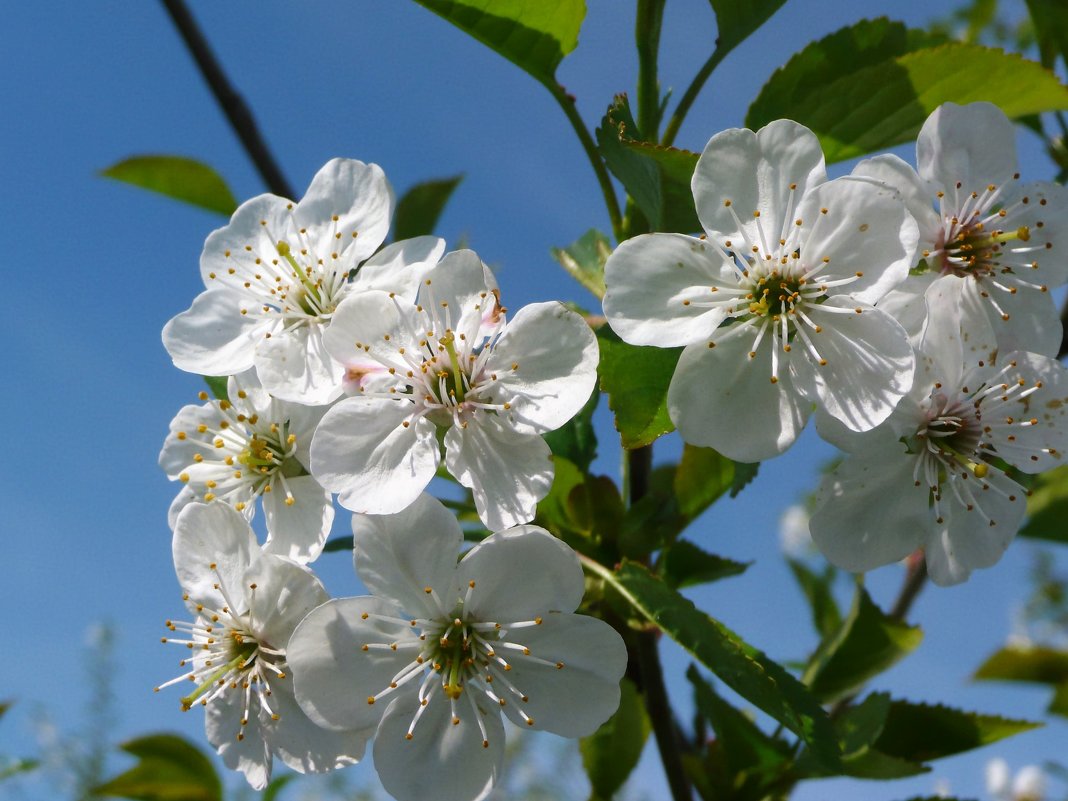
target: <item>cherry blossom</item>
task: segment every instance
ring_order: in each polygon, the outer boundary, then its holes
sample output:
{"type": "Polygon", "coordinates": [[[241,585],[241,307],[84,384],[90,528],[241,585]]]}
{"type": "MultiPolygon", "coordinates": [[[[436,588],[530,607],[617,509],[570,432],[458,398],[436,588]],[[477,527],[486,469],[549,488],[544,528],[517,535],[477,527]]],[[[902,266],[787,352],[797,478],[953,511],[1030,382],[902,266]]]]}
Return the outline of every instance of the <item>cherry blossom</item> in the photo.
{"type": "Polygon", "coordinates": [[[163,341],[177,368],[206,375],[229,376],[254,367],[262,384],[274,397],[312,405],[327,404],[342,394],[345,367],[331,358],[322,342],[338,303],[351,294],[368,289],[385,289],[414,297],[420,269],[435,262],[444,251],[444,242],[432,236],[398,242],[378,250],[387,233],[393,208],[393,193],[380,167],[353,160],[332,159],[315,175],[303,199],[296,203],[268,193],[246,201],[235,212],[229,224],[208,236],[201,258],[201,273],[206,288],[186,311],[173,318],[163,329],[163,341]]]}
{"type": "Polygon", "coordinates": [[[576,738],[591,734],[616,710],[627,654],[621,636],[602,620],[573,613],[583,597],[583,573],[574,551],[542,529],[528,525],[493,534],[456,561],[464,537],[455,519],[437,500],[423,494],[406,511],[390,516],[354,516],[355,569],[372,596],[332,600],[310,613],[296,629],[288,647],[298,701],[311,719],[328,729],[359,729],[380,723],[374,743],[374,764],[385,789],[399,801],[434,798],[440,801],[474,801],[485,797],[499,780],[504,750],[503,714],[518,725],[576,738]]]}
{"type": "Polygon", "coordinates": [[[491,530],[532,520],[537,501],[546,496],[554,476],[550,450],[540,435],[565,424],[587,401],[595,383],[598,354],[595,336],[581,317],[555,302],[531,304],[507,321],[481,261],[471,250],[451,253],[426,273],[416,303],[407,302],[395,293],[368,291],[350,297],[338,309],[323,342],[330,353],[356,377],[356,394],[339,402],[323,417],[311,444],[311,473],[351,511],[383,514],[400,511],[417,497],[434,475],[441,459],[438,432],[444,430],[445,463],[453,477],[471,489],[479,516],[491,530]]]}
{"type": "Polygon", "coordinates": [[[263,789],[270,779],[274,754],[296,772],[322,772],[358,762],[373,731],[322,730],[303,713],[295,701],[285,649],[296,624],[309,612],[329,599],[325,590],[309,570],[289,560],[261,552],[249,525],[237,511],[225,505],[192,503],[179,513],[173,537],[173,557],[192,622],[166,621],[172,635],[162,641],[184,645],[190,652],[180,663],[184,673],[156,689],[190,681],[190,692],[181,699],[182,709],[204,706],[206,735],[227,766],[243,772],[252,788],[263,789]]]}
{"type": "Polygon", "coordinates": [[[677,234],[649,234],[623,242],[606,262],[604,309],[610,325],[626,341],[636,345],[685,346],[668,390],[668,412],[685,442],[714,448],[736,460],[757,461],[778,455],[793,443],[816,405],[854,431],[869,430],[887,418],[911,384],[915,361],[904,329],[890,316],[873,305],[904,279],[914,260],[917,230],[896,191],[868,180],[846,178],[826,182],[823,155],[815,135],[797,123],[781,119],[755,132],[736,128],[713,136],[699,159],[692,183],[697,210],[706,235],[699,239],[677,234]]]}

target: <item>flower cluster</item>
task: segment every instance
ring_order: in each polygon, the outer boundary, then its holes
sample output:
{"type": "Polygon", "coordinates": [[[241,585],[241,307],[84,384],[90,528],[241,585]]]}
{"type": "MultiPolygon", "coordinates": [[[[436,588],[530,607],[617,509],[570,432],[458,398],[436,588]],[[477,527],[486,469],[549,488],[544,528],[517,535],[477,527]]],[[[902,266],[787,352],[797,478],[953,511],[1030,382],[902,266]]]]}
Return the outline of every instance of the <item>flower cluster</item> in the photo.
{"type": "Polygon", "coordinates": [[[598,356],[595,336],[583,318],[557,303],[533,304],[508,317],[492,274],[471,250],[448,253],[439,239],[427,236],[383,246],[394,198],[379,167],[336,158],[321,169],[298,204],[268,194],[243,203],[227,226],[209,236],[200,262],[206,290],[164,328],[163,341],[178,368],[227,378],[225,397],[183,407],[172,423],[158,461],[169,477],[183,485],[170,509],[175,566],[192,621],[167,623],[170,641],[190,649],[179,676],[166,684],[193,683],[181,706],[204,706],[208,740],[258,790],[268,785],[274,756],[298,772],[326,771],[356,762],[375,737],[376,765],[385,787],[402,801],[426,796],[473,801],[494,788],[503,756],[502,712],[514,720],[576,738],[592,732],[615,711],[627,655],[620,635],[600,619],[575,614],[585,587],[577,556],[567,546],[530,522],[553,480],[551,453],[542,435],[563,425],[582,408],[594,387],[598,356]],[[321,554],[334,520],[333,494],[352,512],[359,574],[373,597],[331,601],[308,565],[321,554]],[[479,517],[495,533],[456,562],[463,535],[453,514],[423,492],[441,464],[470,491],[479,517]],[[268,536],[261,547],[249,524],[261,502],[268,536]],[[441,778],[456,758],[467,767],[441,778]]]}
{"type": "MultiPolygon", "coordinates": [[[[495,279],[476,254],[427,236],[383,246],[393,207],[393,193],[379,167],[337,158],[318,172],[300,203],[265,194],[240,206],[228,225],[209,236],[200,262],[206,290],[164,328],[163,342],[179,369],[227,378],[226,397],[185,406],[172,423],[158,462],[182,487],[170,509],[174,562],[192,622],[166,624],[189,652],[176,679],[194,684],[181,705],[206,707],[207,739],[258,789],[268,784],[274,755],[296,771],[325,771],[358,761],[371,739],[381,783],[399,800],[478,801],[497,785],[503,757],[504,721],[576,738],[591,734],[615,712],[628,655],[621,636],[604,620],[575,613],[584,598],[583,571],[571,547],[531,523],[554,478],[552,455],[543,435],[562,427],[583,407],[595,387],[599,347],[587,320],[556,302],[532,304],[509,316],[495,279]],[[308,566],[321,554],[335,518],[334,498],[352,517],[356,571],[369,595],[331,600],[308,566]],[[476,514],[492,534],[458,558],[464,538],[454,514],[424,491],[442,470],[470,492],[476,514]],[[261,546],[249,524],[261,503],[267,536],[261,546]]],[[[756,132],[735,128],[712,137],[697,162],[692,185],[702,236],[652,233],[622,242],[605,263],[604,313],[611,328],[629,344],[683,348],[667,394],[668,411],[683,440],[749,463],[773,457],[791,447],[811,416],[819,433],[848,454],[823,482],[808,527],[813,542],[837,565],[861,572],[923,550],[933,580],[950,585],[997,561],[1021,524],[1026,495],[1021,476],[1056,465],[1068,449],[1068,375],[1056,360],[1061,334],[1048,291],[1068,280],[1064,189],[1018,182],[1009,121],[992,105],[980,103],[935,110],[918,136],[917,171],[892,155],[865,160],[848,176],[829,181],[816,135],[795,122],[779,120],[756,132]]]]}
{"type": "Polygon", "coordinates": [[[790,447],[814,411],[818,433],[850,454],[823,482],[811,521],[812,539],[832,562],[857,572],[895,561],[922,547],[934,582],[950,585],[997,561],[1023,521],[1026,494],[1019,473],[1036,473],[1061,461],[1068,445],[1068,395],[1064,370],[1055,360],[1062,330],[1048,292],[1068,279],[1068,193],[1059,185],[1021,182],[1016,170],[1012,123],[994,105],[965,105],[944,104],[928,118],[917,140],[917,170],[890,154],[863,161],[849,176],[827,181],[820,144],[809,130],[791,121],[778,120],[755,132],[735,128],[712,137],[698,160],[692,186],[702,237],[651,233],[622,243],[606,262],[604,308],[609,323],[622,339],[637,345],[684,346],[668,391],[668,412],[684,440],[746,462],[769,458],[790,447]]]}

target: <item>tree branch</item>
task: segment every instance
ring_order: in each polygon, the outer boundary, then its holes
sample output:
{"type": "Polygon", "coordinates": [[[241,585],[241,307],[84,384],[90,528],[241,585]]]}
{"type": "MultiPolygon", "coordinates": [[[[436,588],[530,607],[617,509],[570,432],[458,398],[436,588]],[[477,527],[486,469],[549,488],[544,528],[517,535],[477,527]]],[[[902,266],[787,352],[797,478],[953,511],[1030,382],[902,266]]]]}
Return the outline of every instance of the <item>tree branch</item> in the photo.
{"type": "Polygon", "coordinates": [[[291,199],[295,195],[263,139],[249,108],[230,82],[188,9],[183,0],[161,0],[204,78],[243,146],[269,190],[273,193],[291,199]]]}

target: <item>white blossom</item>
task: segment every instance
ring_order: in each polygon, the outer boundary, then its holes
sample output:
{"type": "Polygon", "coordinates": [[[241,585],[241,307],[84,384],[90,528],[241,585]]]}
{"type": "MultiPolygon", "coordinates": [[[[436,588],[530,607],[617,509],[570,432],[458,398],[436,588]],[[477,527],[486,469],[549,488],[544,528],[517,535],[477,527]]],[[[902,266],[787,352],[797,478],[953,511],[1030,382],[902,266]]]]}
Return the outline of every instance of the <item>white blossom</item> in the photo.
{"type": "Polygon", "coordinates": [[[253,371],[228,379],[228,400],[208,399],[207,393],[201,393],[202,405],[184,406],[172,422],[158,461],[170,479],[181,481],[184,486],[170,508],[169,521],[173,529],[178,513],[192,501],[226,503],[252,520],[258,498],[262,498],[268,534],[265,550],[306,564],[319,556],[335,517],[330,495],[307,471],[312,433],[327,407],[309,407],[272,398],[260,387],[253,371]]]}
{"type": "Polygon", "coordinates": [[[1061,343],[1061,325],[1049,290],[1068,281],[1068,192],[1061,186],[1047,182],[1022,183],[1016,166],[1015,127],[995,105],[983,102],[966,105],[943,104],[930,115],[917,137],[917,171],[896,156],[885,155],[861,162],[853,172],[898,188],[919,227],[918,263],[908,281],[879,305],[899,319],[916,342],[927,314],[955,314],[963,317],[970,336],[965,357],[975,361],[987,361],[997,351],[1023,350],[1049,356],[1056,355],[1061,343]],[[940,292],[942,304],[925,303],[925,296],[932,291],[940,292]]]}
{"type": "Polygon", "coordinates": [[[501,713],[518,725],[576,738],[591,734],[616,710],[627,654],[621,636],[602,620],[572,613],[583,597],[583,574],[574,551],[542,529],[524,525],[492,535],[455,561],[464,538],[454,517],[436,500],[425,494],[399,515],[353,517],[356,571],[372,596],[333,600],[310,613],[293,633],[289,652],[299,704],[318,725],[335,729],[360,728],[380,722],[374,745],[374,763],[385,789],[399,801],[476,801],[490,792],[500,776],[504,747],[501,713]]]}
{"type": "Polygon", "coordinates": [[[855,573],[900,560],[922,546],[930,576],[937,584],[946,585],[964,581],[973,569],[994,565],[1011,541],[1025,516],[1027,491],[1013,478],[1011,469],[1034,474],[1062,462],[1068,443],[1068,374],[1054,359],[1026,352],[1001,353],[996,362],[970,367],[964,358],[963,336],[934,325],[935,317],[925,329],[915,387],[888,421],[871,432],[860,433],[821,431],[851,454],[822,482],[810,526],[814,542],[830,561],[855,573]]]}
{"type": "Polygon", "coordinates": [[[314,436],[311,449],[311,471],[349,510],[371,513],[396,513],[413,501],[432,479],[441,461],[438,431],[444,429],[445,463],[453,477],[471,489],[479,516],[491,530],[532,520],[537,501],[547,495],[553,475],[550,450],[541,435],[566,423],[587,402],[596,378],[597,348],[595,336],[581,317],[555,302],[531,304],[507,322],[481,260],[472,251],[457,251],[426,272],[416,304],[389,292],[367,291],[351,297],[339,307],[324,340],[328,350],[358,378],[355,395],[340,401],[325,415],[314,436]]]}
{"type": "Polygon", "coordinates": [[[337,305],[350,294],[375,287],[414,296],[420,268],[436,261],[444,251],[444,242],[432,236],[397,242],[379,250],[390,224],[394,195],[380,167],[353,160],[332,159],[316,174],[303,199],[296,203],[268,193],[246,201],[235,212],[229,224],[208,236],[201,258],[201,274],[206,287],[189,309],[173,318],[163,329],[163,341],[177,368],[206,375],[228,376],[254,367],[263,386],[275,397],[312,405],[326,404],[343,394],[344,366],[331,359],[322,342],[337,305]]]}
{"type": "Polygon", "coordinates": [[[823,154],[813,132],[796,123],[780,119],[757,132],[735,128],[712,137],[699,160],[691,185],[705,236],[700,239],[674,234],[649,234],[623,242],[606,262],[604,310],[611,327],[626,341],[636,345],[685,346],[668,390],[668,412],[685,442],[714,448],[736,460],[757,461],[778,455],[793,443],[816,405],[854,431],[868,430],[885,420],[911,385],[915,361],[904,330],[892,317],[872,305],[905,278],[915,256],[916,227],[896,191],[868,180],[849,178],[826,182],[823,154]]]}
{"type": "Polygon", "coordinates": [[[263,789],[270,780],[273,754],[297,772],[321,772],[357,762],[373,731],[325,730],[312,723],[295,702],[285,648],[296,625],[308,612],[328,600],[327,592],[307,568],[281,557],[262,553],[248,524],[238,512],[226,505],[192,503],[179,513],[173,537],[173,556],[184,599],[193,618],[192,622],[166,622],[173,635],[162,642],[183,644],[190,652],[180,663],[184,673],[157,688],[189,682],[193,685],[182,701],[183,710],[198,705],[205,707],[206,736],[229,768],[240,770],[255,789],[263,789]]]}

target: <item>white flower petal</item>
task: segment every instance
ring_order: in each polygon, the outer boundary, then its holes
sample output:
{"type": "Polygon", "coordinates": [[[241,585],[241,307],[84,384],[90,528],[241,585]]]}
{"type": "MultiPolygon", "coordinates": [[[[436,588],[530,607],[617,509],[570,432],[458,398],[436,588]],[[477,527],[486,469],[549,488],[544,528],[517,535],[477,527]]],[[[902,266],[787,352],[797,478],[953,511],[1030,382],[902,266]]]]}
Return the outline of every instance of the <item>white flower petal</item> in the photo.
{"type": "Polygon", "coordinates": [[[985,102],[977,102],[962,106],[947,102],[938,107],[926,120],[917,138],[917,162],[919,175],[949,192],[953,191],[958,181],[962,184],[960,190],[962,197],[972,191],[982,191],[990,184],[1000,185],[1011,179],[1016,170],[1015,128],[998,106],[985,102]]]}
{"type": "Polygon", "coordinates": [[[374,727],[353,731],[335,731],[318,726],[305,715],[298,705],[291,691],[276,688],[271,697],[272,710],[280,717],[276,722],[263,712],[260,725],[268,731],[272,749],[287,766],[300,773],[320,773],[358,763],[365,751],[367,743],[374,734],[374,727]]]}
{"type": "Polygon", "coordinates": [[[925,301],[925,293],[937,276],[931,272],[921,275],[910,275],[900,284],[880,299],[875,305],[895,319],[907,332],[913,345],[917,344],[926,318],[927,308],[925,301]]]}
{"type": "Polygon", "coordinates": [[[334,510],[330,494],[311,476],[299,476],[286,479],[286,484],[292,495],[293,503],[289,504],[280,481],[275,480],[273,491],[262,496],[268,534],[267,540],[263,547],[264,551],[288,558],[303,564],[314,561],[322,551],[332,526],[334,518],[334,510]]]}
{"type": "Polygon", "coordinates": [[[241,315],[241,308],[247,308],[247,301],[226,290],[207,290],[196,297],[190,308],[174,317],[165,325],[162,335],[163,343],[176,367],[185,371],[216,376],[230,375],[249,369],[253,364],[253,347],[270,325],[250,315],[241,315]]]}
{"type": "Polygon", "coordinates": [[[479,517],[490,530],[497,530],[528,522],[535,516],[536,504],[548,494],[552,484],[554,472],[550,448],[539,435],[521,433],[504,427],[493,415],[485,415],[465,428],[453,426],[445,435],[446,463],[450,473],[464,486],[471,489],[479,517]]]}
{"type": "Polygon", "coordinates": [[[775,120],[755,133],[747,129],[731,129],[715,135],[707,144],[698,162],[692,181],[692,187],[699,219],[709,234],[731,236],[740,232],[736,220],[740,220],[750,241],[760,244],[759,230],[766,232],[768,239],[778,240],[785,218],[807,190],[826,179],[824,157],[817,138],[808,128],[789,120],[775,120]],[[760,211],[759,219],[754,218],[754,211],[760,211]]]}
{"type": "Polygon", "coordinates": [[[652,234],[639,236],[622,242],[609,257],[605,266],[606,293],[603,300],[604,312],[611,327],[624,340],[633,344],[665,347],[690,344],[707,338],[725,318],[725,309],[707,304],[718,297],[711,289],[723,283],[736,283],[733,266],[722,257],[715,246],[701,240],[677,234],[652,234]]]}
{"type": "Polygon", "coordinates": [[[525,525],[494,534],[471,549],[459,564],[457,571],[457,591],[465,594],[471,581],[475,582],[466,611],[475,619],[506,624],[530,619],[551,611],[572,612],[582,600],[584,589],[584,577],[576,555],[568,546],[540,527],[525,525]]]}
{"type": "Polygon", "coordinates": [[[436,471],[440,456],[434,425],[424,418],[411,422],[412,406],[408,401],[383,398],[354,397],[339,401],[324,417],[314,435],[311,448],[312,473],[326,489],[338,493],[340,505],[355,512],[381,514],[398,512],[413,501],[430,481],[436,471]]]}
{"type": "Polygon", "coordinates": [[[842,286],[840,292],[866,303],[875,303],[889,291],[903,282],[916,262],[918,230],[915,220],[909,215],[895,190],[861,178],[843,177],[819,186],[806,194],[797,211],[797,219],[802,221],[800,236],[801,259],[810,267],[817,267],[821,261],[826,265],[810,280],[815,284],[828,279],[855,278],[853,282],[842,286]]]}
{"type": "Polygon", "coordinates": [[[187,506],[177,517],[172,542],[172,551],[179,584],[189,596],[189,602],[218,609],[226,605],[225,597],[242,598],[246,595],[244,575],[253,557],[260,552],[256,539],[248,523],[241,514],[227,505],[217,503],[207,504],[195,503],[187,506]]]}
{"type": "Polygon", "coordinates": [[[449,328],[456,332],[457,338],[465,338],[473,342],[481,329],[485,312],[493,307],[497,297],[493,294],[494,286],[483,263],[474,251],[460,250],[448,253],[444,258],[425,273],[419,297],[420,303],[425,306],[433,306],[449,328]]]}
{"type": "Polygon", "coordinates": [[[512,415],[535,432],[554,431],[572,418],[588,400],[596,382],[598,348],[595,336],[585,320],[556,301],[525,306],[510,320],[504,332],[494,345],[485,369],[499,376],[499,383],[492,393],[498,401],[510,401],[512,415]]]}
{"type": "Polygon", "coordinates": [[[444,612],[451,611],[455,593],[456,557],[463,543],[463,534],[455,517],[440,501],[425,493],[418,496],[412,504],[399,513],[390,515],[355,515],[352,520],[356,572],[369,592],[376,596],[394,602],[402,611],[422,617],[434,617],[441,612],[434,598],[424,590],[429,587],[434,590],[438,599],[449,607],[444,612]]]}
{"type": "Polygon", "coordinates": [[[333,359],[324,346],[322,325],[310,324],[290,330],[276,332],[271,338],[262,340],[256,345],[255,358],[256,370],[264,388],[276,398],[309,405],[326,405],[342,395],[343,365],[333,359]]]}
{"type": "Polygon", "coordinates": [[[621,636],[604,621],[584,615],[553,613],[543,617],[541,625],[508,632],[504,636],[507,641],[525,646],[533,657],[549,664],[525,658],[511,650],[499,649],[512,666],[508,679],[529,699],[525,702],[510,696],[502,710],[517,725],[523,726],[525,721],[519,713],[520,709],[533,720],[532,728],[546,730],[562,736],[576,738],[590,735],[616,711],[620,697],[619,684],[627,664],[627,651],[621,636]]]}
{"type": "Polygon", "coordinates": [[[895,453],[873,448],[861,455],[848,458],[823,481],[817,493],[816,509],[808,523],[813,540],[825,557],[835,565],[852,572],[862,572],[902,559],[923,545],[925,534],[932,526],[933,516],[928,507],[928,490],[927,486],[916,487],[913,475],[915,459],[904,452],[903,445],[895,453]]]}
{"type": "Polygon", "coordinates": [[[311,238],[333,239],[332,233],[340,233],[339,248],[344,250],[346,258],[358,262],[370,257],[384,240],[388,231],[393,211],[393,191],[380,167],[375,164],[365,164],[356,160],[335,158],[325,164],[316,174],[303,198],[293,211],[294,222],[300,227],[307,228],[311,238]]]}
{"type": "Polygon", "coordinates": [[[817,364],[809,360],[793,359],[790,364],[798,385],[815,394],[826,411],[854,431],[870,430],[888,418],[900,401],[912,387],[915,365],[913,351],[903,328],[891,317],[877,308],[856,303],[849,299],[835,297],[808,310],[810,318],[822,325],[822,331],[808,333],[814,347],[827,364],[817,364]],[[858,314],[828,313],[825,308],[854,308],[862,312],[858,314]]]}
{"type": "Polygon", "coordinates": [[[928,571],[932,581],[941,586],[956,584],[966,580],[972,570],[991,566],[999,560],[1020,527],[1026,510],[1024,494],[1019,486],[998,469],[992,467],[985,478],[975,482],[992,488],[984,490],[972,485],[971,490],[977,502],[969,510],[956,499],[948,500],[952,488],[944,489],[942,513],[945,520],[944,524],[935,528],[927,538],[925,549],[928,571]]]}
{"type": "Polygon", "coordinates": [[[688,346],[683,352],[669,387],[668,412],[684,441],[694,445],[712,447],[728,457],[739,461],[754,462],[774,457],[787,449],[796,439],[811,412],[811,402],[803,398],[794,386],[781,353],[777,383],[772,383],[771,343],[766,336],[752,359],[748,355],[754,338],[744,334],[719,342],[714,349],[701,342],[688,346]]]}
{"type": "Polygon", "coordinates": [[[235,211],[227,225],[214,231],[207,237],[200,259],[200,271],[206,287],[216,289],[226,288],[230,291],[238,291],[245,279],[251,281],[257,272],[256,258],[265,261],[277,258],[277,242],[294,234],[291,218],[292,203],[288,200],[271,194],[262,194],[243,202],[235,211]]]}
{"type": "Polygon", "coordinates": [[[908,211],[917,222],[919,230],[919,250],[936,250],[938,235],[942,229],[942,221],[934,206],[934,191],[916,172],[912,167],[896,155],[884,154],[868,159],[863,160],[852,170],[851,175],[870,178],[887,184],[898,191],[908,211]]]}
{"type": "MultiPolygon", "coordinates": [[[[173,530],[180,512],[188,505],[197,501],[196,495],[187,487],[183,486],[172,502],[168,510],[168,526],[173,530]]],[[[254,506],[250,505],[248,509],[254,509],[254,506]]]]}
{"type": "Polygon", "coordinates": [[[407,300],[414,302],[422,279],[427,270],[440,260],[447,246],[444,240],[433,236],[421,236],[388,244],[367,260],[359,269],[352,285],[352,291],[359,292],[370,290],[393,292],[407,300]]]}
{"type": "Polygon", "coordinates": [[[386,707],[386,700],[370,705],[367,699],[387,688],[392,678],[419,652],[411,649],[370,648],[364,652],[362,645],[418,642],[417,636],[406,622],[386,620],[400,615],[401,611],[387,601],[368,597],[334,599],[313,610],[298,625],[289,640],[287,658],[293,678],[296,698],[302,709],[317,725],[334,730],[361,730],[377,724],[386,707]]]}
{"type": "MultiPolygon", "coordinates": [[[[239,740],[237,735],[241,728],[240,722],[244,712],[244,699],[239,693],[224,693],[212,701],[205,710],[205,728],[207,739],[216,749],[227,767],[242,772],[251,787],[256,790],[263,790],[270,781],[272,769],[272,753],[258,715],[250,714],[248,722],[244,728],[244,737],[239,740]]],[[[258,700],[251,702],[258,707],[258,700]]]]}
{"type": "Polygon", "coordinates": [[[254,560],[244,575],[244,593],[249,599],[249,616],[259,643],[283,651],[296,625],[313,609],[330,599],[320,582],[308,568],[272,554],[263,554],[254,560]]]}
{"type": "Polygon", "coordinates": [[[459,724],[453,725],[450,705],[439,691],[425,709],[410,739],[406,737],[416,706],[401,699],[393,702],[384,716],[374,743],[374,763],[384,789],[398,801],[480,801],[491,792],[502,770],[505,736],[499,713],[475,711],[465,697],[453,703],[459,724]],[[484,737],[476,715],[480,716],[486,733],[487,747],[483,746],[484,737]]]}
{"type": "Polygon", "coordinates": [[[322,338],[325,348],[338,362],[347,365],[354,360],[391,364],[398,358],[398,348],[415,346],[410,327],[397,302],[386,293],[374,289],[348,296],[339,306],[322,338]]]}

